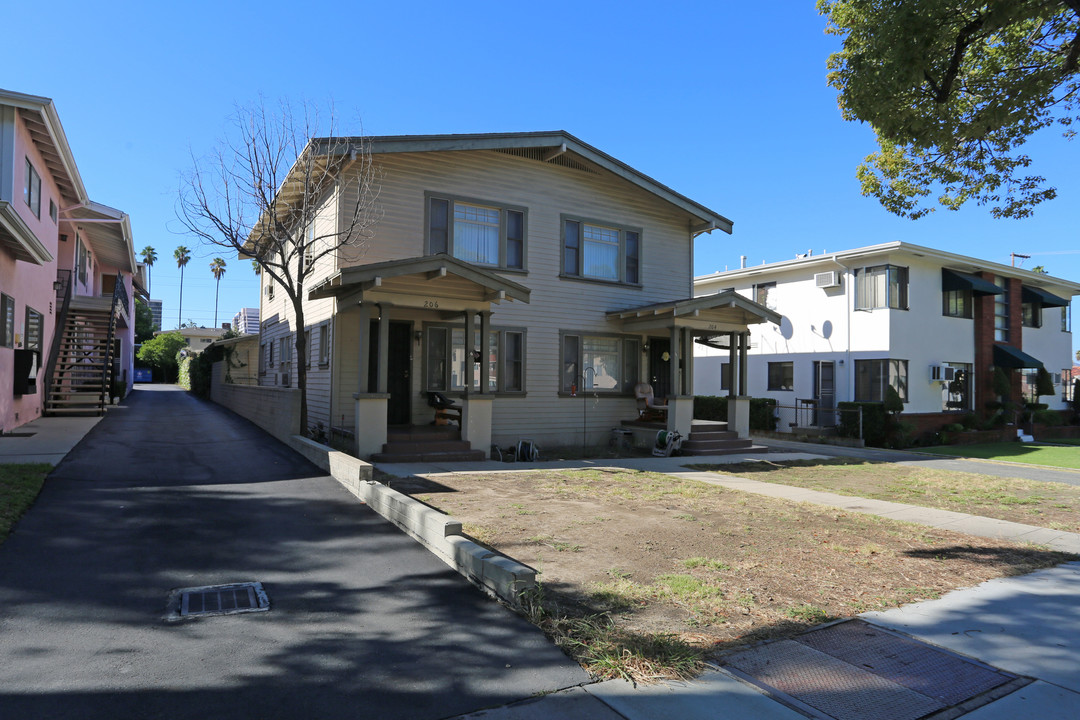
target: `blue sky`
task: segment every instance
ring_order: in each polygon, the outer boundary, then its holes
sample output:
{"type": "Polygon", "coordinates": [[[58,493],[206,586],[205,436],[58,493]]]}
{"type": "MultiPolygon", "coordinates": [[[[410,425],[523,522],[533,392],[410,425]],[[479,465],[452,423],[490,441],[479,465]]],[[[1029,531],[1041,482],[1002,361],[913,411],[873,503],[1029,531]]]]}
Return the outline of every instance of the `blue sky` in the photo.
{"type": "MultiPolygon", "coordinates": [[[[208,264],[219,252],[181,234],[174,210],[180,175],[226,134],[234,108],[265,98],[334,104],[343,132],[381,134],[500,132],[563,129],[735,221],[733,235],[714,233],[697,241],[695,275],[736,267],[742,254],[753,264],[788,259],[808,250],[833,251],[899,239],[1008,264],[1010,251],[1033,255],[1023,266],[1044,265],[1055,275],[1080,282],[1080,176],[1075,171],[1079,145],[1050,132],[1028,144],[1038,170],[1053,181],[1060,195],[1025,221],[993,220],[985,208],[943,211],[917,222],[896,218],[859,193],[854,167],[875,147],[869,128],[843,121],[825,79],[825,58],[839,46],[809,0],[799,3],[672,2],[434,3],[229,2],[147,3],[137,2],[74,3],[63,0],[42,6],[21,2],[5,8],[5,26],[24,30],[6,33],[0,48],[0,87],[54,98],[88,191],[94,199],[130,213],[138,249],[152,244],[160,256],[152,271],[152,295],[163,300],[166,329],[177,322],[179,277],[171,252],[181,243],[193,248],[193,259],[185,271],[183,317],[209,326],[214,320],[214,282],[208,264]]],[[[220,286],[219,321],[258,301],[257,283],[248,262],[225,256],[229,266],[220,286]]]]}

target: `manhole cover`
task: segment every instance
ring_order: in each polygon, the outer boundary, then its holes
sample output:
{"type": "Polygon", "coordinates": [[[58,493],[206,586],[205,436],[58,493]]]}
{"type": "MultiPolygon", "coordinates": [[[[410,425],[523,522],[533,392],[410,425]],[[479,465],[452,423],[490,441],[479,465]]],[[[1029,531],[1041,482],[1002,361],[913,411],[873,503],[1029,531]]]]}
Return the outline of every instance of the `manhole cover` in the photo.
{"type": "Polygon", "coordinates": [[[269,600],[260,582],[241,582],[228,584],[177,589],[171,592],[169,597],[166,620],[174,621],[186,618],[216,616],[265,611],[269,610],[269,600]]]}
{"type": "Polygon", "coordinates": [[[1025,685],[1029,680],[856,619],[805,633],[795,638],[763,644],[725,657],[724,666],[788,704],[814,717],[835,720],[914,720],[936,716],[963,703],[965,712],[1025,685]]]}

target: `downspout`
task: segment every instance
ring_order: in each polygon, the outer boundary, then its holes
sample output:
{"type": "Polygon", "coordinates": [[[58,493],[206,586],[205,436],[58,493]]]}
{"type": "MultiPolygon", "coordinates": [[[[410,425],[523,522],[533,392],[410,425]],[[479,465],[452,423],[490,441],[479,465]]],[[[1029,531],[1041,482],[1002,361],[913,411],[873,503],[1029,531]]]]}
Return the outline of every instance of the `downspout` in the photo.
{"type": "MultiPolygon", "coordinates": [[[[850,293],[845,286],[845,310],[846,316],[845,320],[846,332],[845,355],[845,372],[846,398],[850,401],[854,400],[854,395],[852,385],[854,374],[851,358],[851,326],[853,318],[854,288],[850,288],[850,293]]],[[[839,261],[835,253],[830,260],[843,269],[845,284],[850,285],[850,268],[839,261]]]]}

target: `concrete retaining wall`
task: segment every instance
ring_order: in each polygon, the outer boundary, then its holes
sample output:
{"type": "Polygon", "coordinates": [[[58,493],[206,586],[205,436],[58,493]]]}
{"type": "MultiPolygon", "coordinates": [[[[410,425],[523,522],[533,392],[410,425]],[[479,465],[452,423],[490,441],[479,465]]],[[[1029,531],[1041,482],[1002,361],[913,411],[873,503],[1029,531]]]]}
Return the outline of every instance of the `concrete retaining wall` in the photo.
{"type": "Polygon", "coordinates": [[[229,384],[222,382],[222,362],[216,363],[212,375],[211,392],[211,399],[252,422],[279,440],[289,443],[291,437],[300,434],[299,420],[300,414],[300,391],[295,388],[285,388],[229,384]]]}

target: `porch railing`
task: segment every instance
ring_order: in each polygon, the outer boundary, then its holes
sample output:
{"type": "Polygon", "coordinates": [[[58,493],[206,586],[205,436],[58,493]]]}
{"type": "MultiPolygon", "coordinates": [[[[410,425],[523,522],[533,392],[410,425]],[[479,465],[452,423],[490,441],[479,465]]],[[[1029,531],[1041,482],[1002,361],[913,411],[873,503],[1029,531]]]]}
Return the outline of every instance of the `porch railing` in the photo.
{"type": "Polygon", "coordinates": [[[113,365],[114,360],[113,356],[114,340],[117,318],[121,308],[126,312],[128,308],[128,297],[122,274],[118,273],[115,280],[110,313],[104,367],[104,371],[102,375],[101,400],[103,410],[110,390],[109,383],[114,378],[113,365]]]}
{"type": "Polygon", "coordinates": [[[59,309],[55,315],[56,319],[47,365],[44,371],[45,375],[43,386],[44,392],[44,404],[47,408],[51,395],[53,377],[69,312],[73,289],[72,276],[72,270],[58,269],[56,284],[56,305],[59,309]]]}

